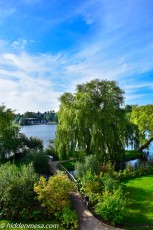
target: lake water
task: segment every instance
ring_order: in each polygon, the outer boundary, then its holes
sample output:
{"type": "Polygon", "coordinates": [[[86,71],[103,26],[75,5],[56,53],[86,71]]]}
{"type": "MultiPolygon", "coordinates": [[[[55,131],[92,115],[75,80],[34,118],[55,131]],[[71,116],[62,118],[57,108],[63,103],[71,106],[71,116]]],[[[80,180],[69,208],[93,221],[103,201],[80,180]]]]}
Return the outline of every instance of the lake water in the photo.
{"type": "Polygon", "coordinates": [[[126,162],[126,166],[130,164],[133,168],[137,168],[141,166],[147,166],[151,164],[153,164],[153,143],[152,143],[148,146],[150,147],[142,152],[144,152],[142,158],[143,159],[138,159],[140,158],[133,160],[131,160],[126,162]]]}
{"type": "Polygon", "coordinates": [[[49,145],[49,140],[53,140],[55,138],[55,134],[57,125],[30,125],[28,126],[22,126],[20,130],[20,132],[24,134],[28,137],[35,137],[39,138],[43,140],[43,143],[44,147],[47,147],[48,143],[49,145]]]}
{"type": "MultiPolygon", "coordinates": [[[[27,126],[22,126],[20,130],[20,132],[24,133],[27,137],[37,137],[43,140],[44,147],[46,148],[49,143],[49,140],[53,140],[55,137],[56,129],[57,125],[31,125],[27,126]]],[[[126,162],[126,167],[128,164],[132,165],[133,168],[136,168],[140,166],[148,165],[149,162],[153,164],[153,142],[149,147],[148,151],[146,151],[145,156],[146,160],[138,159],[133,160],[129,161],[126,162]]]]}

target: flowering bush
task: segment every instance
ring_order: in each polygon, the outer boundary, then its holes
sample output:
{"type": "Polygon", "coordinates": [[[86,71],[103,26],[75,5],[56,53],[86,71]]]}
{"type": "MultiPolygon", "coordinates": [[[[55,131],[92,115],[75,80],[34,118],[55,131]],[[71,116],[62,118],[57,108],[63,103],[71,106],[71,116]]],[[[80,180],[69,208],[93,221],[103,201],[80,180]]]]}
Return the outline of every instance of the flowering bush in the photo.
{"type": "Polygon", "coordinates": [[[62,208],[69,205],[70,203],[70,192],[74,189],[74,185],[73,182],[70,181],[66,175],[60,174],[58,174],[53,176],[47,181],[44,177],[40,177],[40,179],[38,183],[34,185],[34,190],[37,194],[38,195],[37,197],[40,202],[42,206],[46,208],[49,214],[55,213],[61,210],[62,210],[62,208]]]}
{"type": "Polygon", "coordinates": [[[34,185],[34,190],[37,194],[37,198],[41,204],[41,206],[45,208],[47,211],[48,215],[53,215],[57,218],[65,225],[68,227],[71,227],[71,229],[76,229],[78,226],[78,219],[75,211],[70,208],[70,192],[74,190],[75,187],[73,182],[69,180],[67,176],[63,174],[58,174],[53,176],[47,181],[44,177],[40,177],[40,179],[38,183],[34,185]]]}

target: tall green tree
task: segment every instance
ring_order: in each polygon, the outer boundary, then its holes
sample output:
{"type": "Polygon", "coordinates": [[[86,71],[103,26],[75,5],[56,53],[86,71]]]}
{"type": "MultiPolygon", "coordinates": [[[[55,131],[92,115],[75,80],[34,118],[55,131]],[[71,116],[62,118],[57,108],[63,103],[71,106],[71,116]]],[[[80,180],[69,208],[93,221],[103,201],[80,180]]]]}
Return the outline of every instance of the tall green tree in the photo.
{"type": "Polygon", "coordinates": [[[55,141],[55,147],[58,154],[60,158],[63,158],[77,152],[76,150],[85,152],[87,156],[91,154],[96,154],[98,158],[104,162],[110,161],[113,163],[123,158],[124,154],[124,150],[126,127],[126,123],[127,123],[124,110],[120,107],[123,105],[124,99],[123,95],[124,93],[119,87],[115,81],[99,80],[94,80],[90,82],[85,84],[77,85],[75,94],[65,93],[60,97],[60,108],[58,114],[58,124],[55,141]]]}
{"type": "Polygon", "coordinates": [[[149,105],[138,106],[138,105],[133,107],[132,109],[131,118],[130,117],[132,123],[136,125],[137,125],[139,130],[140,136],[140,141],[141,147],[140,145],[139,151],[141,151],[149,146],[149,145],[153,140],[153,105],[151,104],[147,104],[149,105]]]}
{"type": "Polygon", "coordinates": [[[16,145],[16,141],[18,136],[19,130],[19,128],[13,124],[14,118],[14,114],[12,110],[11,109],[7,109],[4,105],[1,105],[0,108],[0,158],[5,158],[6,154],[9,155],[13,150],[13,152],[15,151],[17,146],[16,145]]]}

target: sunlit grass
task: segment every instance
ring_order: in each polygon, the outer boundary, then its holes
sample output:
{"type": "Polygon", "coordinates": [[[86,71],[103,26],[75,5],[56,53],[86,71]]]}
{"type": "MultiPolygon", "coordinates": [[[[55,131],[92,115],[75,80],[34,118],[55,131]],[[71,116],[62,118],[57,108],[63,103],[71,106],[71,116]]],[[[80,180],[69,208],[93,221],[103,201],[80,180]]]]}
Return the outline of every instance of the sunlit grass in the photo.
{"type": "Polygon", "coordinates": [[[126,222],[127,230],[131,228],[127,226],[136,227],[133,229],[142,229],[145,227],[148,229],[153,229],[153,175],[147,175],[149,176],[144,176],[139,178],[127,180],[124,182],[125,186],[125,190],[128,194],[129,204],[129,215],[127,218],[126,222]]]}
{"type": "Polygon", "coordinates": [[[72,171],[75,170],[75,166],[76,160],[71,160],[73,161],[64,162],[60,164],[68,170],[68,171],[72,171]]]}

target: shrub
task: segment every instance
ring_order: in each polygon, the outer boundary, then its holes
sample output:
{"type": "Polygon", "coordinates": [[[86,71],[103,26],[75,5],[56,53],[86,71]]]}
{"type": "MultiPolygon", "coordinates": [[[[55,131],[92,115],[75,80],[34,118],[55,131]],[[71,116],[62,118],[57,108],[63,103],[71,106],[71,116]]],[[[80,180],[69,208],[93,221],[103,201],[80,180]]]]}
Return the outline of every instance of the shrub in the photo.
{"type": "Polygon", "coordinates": [[[101,196],[104,191],[106,191],[110,192],[110,193],[116,189],[118,189],[119,185],[119,181],[111,177],[109,173],[105,173],[102,177],[102,175],[98,175],[98,177],[94,172],[93,174],[89,168],[88,170],[81,179],[80,185],[81,183],[81,188],[80,190],[85,194],[89,196],[90,204],[92,205],[96,203],[98,198],[101,196]]]}
{"type": "Polygon", "coordinates": [[[34,191],[37,193],[38,197],[37,197],[41,204],[41,205],[47,209],[48,214],[53,214],[60,211],[66,206],[70,204],[70,192],[74,189],[74,185],[73,182],[70,181],[66,175],[62,174],[58,174],[53,176],[47,181],[44,177],[40,177],[39,183],[34,185],[34,191]]]}
{"type": "Polygon", "coordinates": [[[104,191],[106,191],[110,192],[110,193],[116,189],[118,189],[119,185],[119,182],[113,178],[107,173],[103,176],[105,177],[102,177],[103,187],[104,191]]]}
{"type": "Polygon", "coordinates": [[[38,183],[34,185],[34,191],[38,194],[37,198],[40,202],[42,207],[43,207],[47,210],[47,214],[51,216],[52,215],[53,215],[61,221],[63,225],[65,225],[71,229],[76,229],[78,226],[78,219],[75,211],[73,211],[70,207],[70,192],[74,190],[74,186],[73,182],[70,181],[67,176],[61,173],[51,177],[48,181],[43,177],[41,177],[38,183]]]}
{"type": "Polygon", "coordinates": [[[127,209],[126,207],[127,201],[120,187],[116,190],[115,190],[111,193],[107,191],[104,192],[102,197],[100,198],[99,202],[95,205],[94,210],[95,208],[95,213],[102,217],[105,220],[110,221],[113,225],[117,224],[122,223],[127,215],[127,209]]]}
{"type": "Polygon", "coordinates": [[[78,162],[75,164],[76,176],[76,177],[80,178],[86,173],[88,169],[90,169],[92,173],[97,173],[95,174],[99,173],[99,169],[100,169],[99,165],[99,161],[97,159],[95,155],[89,155],[91,156],[86,156],[84,161],[82,162],[78,162]]]}
{"type": "Polygon", "coordinates": [[[36,172],[37,173],[43,175],[43,174],[45,175],[49,175],[50,173],[50,168],[48,163],[49,161],[48,157],[46,155],[45,156],[43,151],[33,151],[28,153],[23,157],[22,162],[27,164],[32,163],[33,163],[34,168],[36,172]]]}
{"type": "Polygon", "coordinates": [[[104,175],[106,173],[110,175],[113,175],[114,171],[114,166],[112,164],[108,162],[107,164],[100,164],[100,172],[104,175]]]}
{"type": "Polygon", "coordinates": [[[88,196],[89,196],[90,204],[94,204],[97,200],[97,199],[99,196],[99,194],[102,194],[103,189],[103,185],[102,180],[99,180],[99,177],[94,173],[92,173],[90,169],[88,169],[81,179],[80,185],[81,183],[81,188],[80,190],[85,194],[88,196]]]}
{"type": "Polygon", "coordinates": [[[69,206],[67,206],[63,208],[59,216],[58,217],[58,218],[66,228],[73,230],[71,229],[77,229],[78,227],[78,217],[76,211],[71,209],[69,206]]]}
{"type": "Polygon", "coordinates": [[[114,172],[113,177],[117,179],[126,179],[133,178],[145,175],[152,174],[153,174],[153,166],[149,165],[151,166],[144,167],[142,166],[132,171],[128,168],[127,168],[122,171],[121,170],[118,172],[114,172]]]}
{"type": "Polygon", "coordinates": [[[26,166],[24,165],[19,168],[13,164],[7,163],[5,164],[0,166],[0,203],[1,217],[12,219],[17,217],[21,219],[27,219],[31,218],[30,212],[32,204],[34,203],[34,200],[35,194],[33,190],[33,186],[34,184],[37,180],[37,175],[34,170],[33,166],[31,165],[26,166]]]}
{"type": "Polygon", "coordinates": [[[22,133],[20,133],[19,136],[19,140],[22,148],[36,150],[43,150],[43,141],[40,139],[36,137],[29,137],[29,138],[25,135],[22,133]]]}

